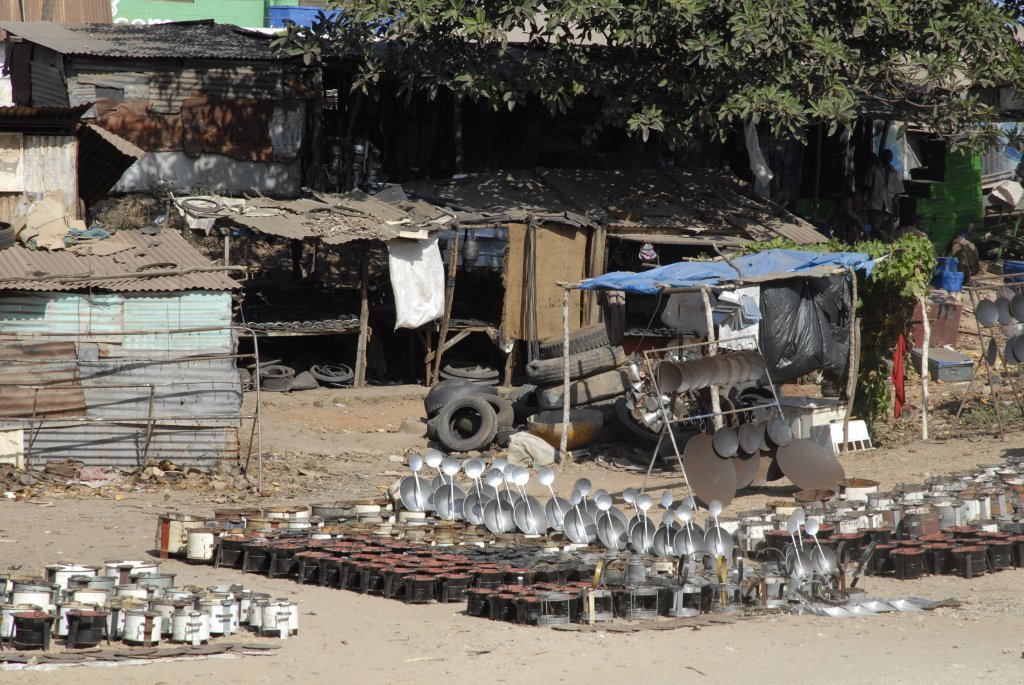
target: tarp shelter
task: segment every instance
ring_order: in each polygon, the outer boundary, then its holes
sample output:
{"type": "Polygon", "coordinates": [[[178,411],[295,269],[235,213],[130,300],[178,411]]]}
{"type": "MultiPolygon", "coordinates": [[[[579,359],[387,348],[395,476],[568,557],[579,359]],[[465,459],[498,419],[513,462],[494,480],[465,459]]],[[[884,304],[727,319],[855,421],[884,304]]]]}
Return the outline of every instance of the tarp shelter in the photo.
{"type": "MultiPolygon", "coordinates": [[[[540,340],[561,335],[562,325],[559,315],[563,282],[576,283],[604,272],[608,263],[609,242],[682,246],[710,250],[714,245],[732,249],[746,243],[784,237],[800,244],[815,244],[824,239],[812,226],[743,188],[736,180],[716,171],[640,170],[564,170],[536,169],[462,176],[451,180],[404,183],[403,194],[443,208],[457,219],[460,231],[477,236],[484,249],[494,249],[503,292],[499,316],[482,326],[458,321],[443,322],[439,347],[442,355],[469,332],[485,331],[506,355],[506,381],[510,375],[516,341],[540,340]],[[502,245],[491,245],[493,231],[500,233],[502,245]],[[456,335],[448,339],[449,328],[456,335]]],[[[598,299],[572,291],[570,295],[571,329],[598,322],[598,299]]],[[[458,303],[475,292],[456,289],[454,296],[458,303]]],[[[453,251],[456,266],[463,267],[457,249],[453,251]]]]}
{"type": "Polygon", "coordinates": [[[874,263],[866,254],[848,252],[830,253],[775,249],[735,258],[728,261],[705,261],[679,262],[641,273],[613,272],[583,281],[578,288],[582,290],[613,290],[652,295],[674,289],[775,280],[792,277],[797,275],[815,277],[828,275],[850,267],[870,273],[874,263]]]}

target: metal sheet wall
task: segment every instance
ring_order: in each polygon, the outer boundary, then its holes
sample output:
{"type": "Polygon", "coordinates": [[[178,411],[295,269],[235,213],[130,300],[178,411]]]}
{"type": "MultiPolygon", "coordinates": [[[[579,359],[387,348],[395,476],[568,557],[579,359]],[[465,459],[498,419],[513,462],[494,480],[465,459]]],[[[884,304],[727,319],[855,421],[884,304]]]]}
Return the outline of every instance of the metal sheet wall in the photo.
{"type": "Polygon", "coordinates": [[[10,223],[23,214],[31,202],[41,199],[47,192],[64,191],[64,205],[70,217],[77,217],[78,184],[77,167],[77,143],[74,136],[24,134],[23,139],[24,162],[23,169],[23,192],[0,193],[0,220],[10,223]]]}
{"type": "Polygon", "coordinates": [[[227,292],[194,291],[132,295],[113,293],[93,294],[25,292],[0,295],[0,338],[22,342],[69,340],[76,345],[63,347],[68,358],[17,359],[16,388],[3,388],[14,399],[0,403],[0,428],[25,428],[25,452],[36,466],[48,459],[76,458],[90,465],[127,467],[143,465],[146,459],[167,459],[182,465],[208,467],[220,458],[237,455],[242,393],[233,355],[236,340],[230,328],[231,299],[227,292]],[[76,417],[51,417],[30,423],[23,411],[2,412],[4,405],[22,408],[36,391],[32,385],[56,372],[77,378],[76,391],[84,393],[84,410],[76,417]],[[195,328],[218,329],[194,332],[175,332],[195,328]]]}
{"type": "Polygon", "coordinates": [[[47,335],[64,334],[77,341],[92,341],[113,343],[122,346],[121,355],[168,355],[199,351],[205,354],[231,354],[235,348],[235,338],[229,327],[231,323],[231,295],[226,292],[194,291],[171,293],[141,293],[135,294],[101,293],[87,294],[71,293],[23,292],[11,291],[0,297],[0,333],[28,337],[38,333],[47,335]],[[183,329],[215,329],[195,332],[175,332],[183,329]]]}

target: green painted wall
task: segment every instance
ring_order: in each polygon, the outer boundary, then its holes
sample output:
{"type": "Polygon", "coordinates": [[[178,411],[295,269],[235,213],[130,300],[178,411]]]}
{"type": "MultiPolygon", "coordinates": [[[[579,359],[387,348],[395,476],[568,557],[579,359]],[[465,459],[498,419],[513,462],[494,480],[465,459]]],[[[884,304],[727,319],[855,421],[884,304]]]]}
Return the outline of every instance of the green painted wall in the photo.
{"type": "Polygon", "coordinates": [[[265,27],[267,0],[111,0],[114,23],[126,23],[141,24],[204,19],[213,19],[218,23],[227,23],[249,28],[265,27]]]}

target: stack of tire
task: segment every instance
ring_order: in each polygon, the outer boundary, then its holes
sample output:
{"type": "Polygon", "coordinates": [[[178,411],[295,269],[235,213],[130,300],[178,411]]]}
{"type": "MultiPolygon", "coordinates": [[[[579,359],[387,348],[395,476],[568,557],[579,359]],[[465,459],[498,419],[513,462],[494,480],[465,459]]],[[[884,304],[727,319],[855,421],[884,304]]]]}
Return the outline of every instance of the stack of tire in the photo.
{"type": "Polygon", "coordinates": [[[460,378],[448,378],[433,387],[423,401],[428,418],[427,433],[429,438],[439,443],[449,452],[462,452],[481,451],[487,449],[502,432],[511,430],[514,420],[513,402],[499,396],[496,385],[487,385],[460,378]]]}
{"type": "MultiPolygon", "coordinates": [[[[570,380],[569,395],[571,407],[607,406],[626,393],[630,387],[630,379],[624,368],[627,359],[621,346],[611,346],[604,324],[581,329],[570,334],[568,354],[570,380]]],[[[564,379],[564,343],[560,338],[540,343],[539,358],[530,362],[525,369],[529,382],[537,387],[536,394],[538,405],[542,410],[557,409],[563,407],[564,379]]]]}

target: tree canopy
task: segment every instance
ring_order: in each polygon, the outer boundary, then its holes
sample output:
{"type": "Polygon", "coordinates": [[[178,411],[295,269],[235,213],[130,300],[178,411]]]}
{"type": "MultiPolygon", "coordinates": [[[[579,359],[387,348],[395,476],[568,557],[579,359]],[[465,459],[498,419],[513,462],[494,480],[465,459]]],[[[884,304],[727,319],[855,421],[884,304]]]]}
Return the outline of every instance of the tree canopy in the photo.
{"type": "Polygon", "coordinates": [[[777,136],[802,138],[808,125],[826,124],[832,129],[865,114],[920,123],[943,135],[990,143],[1000,133],[986,123],[996,118],[996,108],[980,95],[982,88],[1004,86],[1024,91],[1024,47],[1018,37],[1019,5],[982,0],[674,0],[623,3],[616,0],[548,0],[542,5],[524,0],[343,0],[327,4],[341,13],[320,17],[310,29],[291,24],[275,44],[283,52],[303,55],[308,63],[330,57],[350,60],[356,70],[352,88],[367,92],[384,78],[396,81],[401,92],[435,95],[443,88],[499,110],[538,101],[554,112],[563,112],[583,102],[596,103],[600,113],[589,132],[618,127],[644,138],[658,131],[671,147],[701,137],[725,135],[750,119],[777,136]]]}

